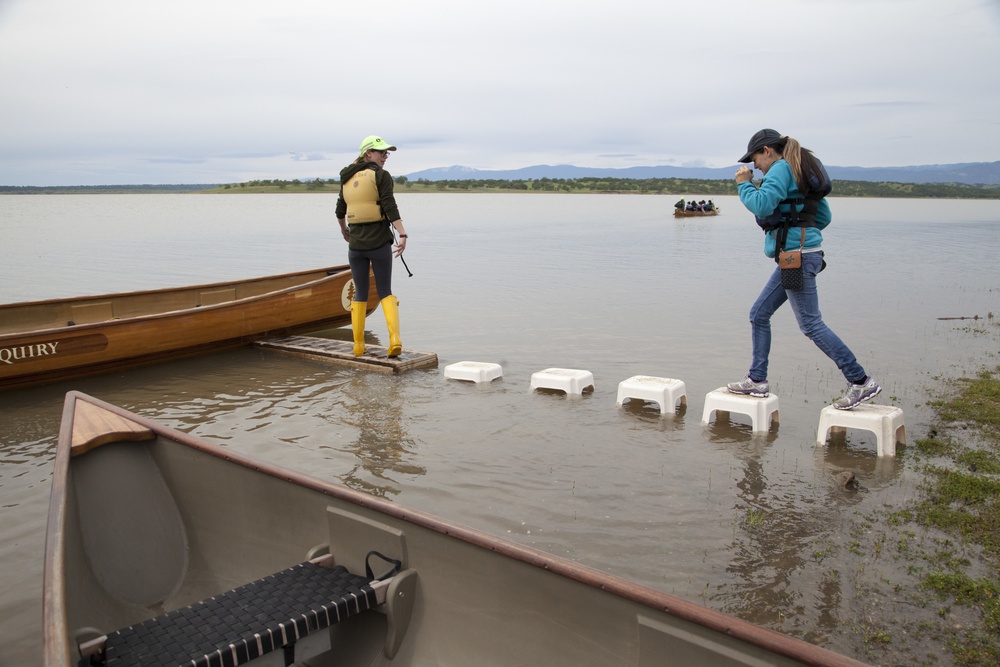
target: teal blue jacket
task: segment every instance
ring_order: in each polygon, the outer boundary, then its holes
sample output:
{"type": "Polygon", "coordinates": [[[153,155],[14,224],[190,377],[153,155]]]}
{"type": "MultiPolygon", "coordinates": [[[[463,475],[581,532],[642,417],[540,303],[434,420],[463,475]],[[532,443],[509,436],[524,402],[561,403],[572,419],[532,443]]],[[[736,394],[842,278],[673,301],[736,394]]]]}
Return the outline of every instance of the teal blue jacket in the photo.
{"type": "MultiPolygon", "coordinates": [[[[785,160],[781,159],[775,162],[765,175],[759,188],[749,181],[738,184],[738,193],[741,201],[747,209],[757,217],[765,218],[774,212],[782,200],[802,197],[791,168],[785,160]]],[[[825,198],[820,200],[815,218],[816,227],[806,227],[804,250],[819,250],[822,244],[822,231],[832,220],[831,211],[825,198]]],[[[793,226],[788,233],[784,250],[794,250],[800,248],[801,229],[793,226]]],[[[776,257],[776,229],[765,233],[764,253],[769,257],[776,257]]],[[[788,211],[790,204],[781,205],[782,211],[788,211]]],[[[797,209],[803,209],[800,204],[797,209]]]]}

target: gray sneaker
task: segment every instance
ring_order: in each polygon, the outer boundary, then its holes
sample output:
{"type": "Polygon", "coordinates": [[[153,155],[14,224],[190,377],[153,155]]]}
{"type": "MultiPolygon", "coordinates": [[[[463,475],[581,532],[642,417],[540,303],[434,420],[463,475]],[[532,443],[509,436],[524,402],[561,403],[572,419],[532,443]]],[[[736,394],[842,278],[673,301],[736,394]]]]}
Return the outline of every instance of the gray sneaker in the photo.
{"type": "Polygon", "coordinates": [[[877,384],[873,378],[869,376],[866,381],[860,384],[848,383],[848,388],[846,393],[839,399],[832,403],[834,407],[841,410],[849,410],[864,402],[869,401],[874,398],[881,392],[882,388],[877,384]]]}
{"type": "Polygon", "coordinates": [[[769,386],[767,381],[757,382],[753,381],[748,375],[741,381],[727,384],[728,391],[735,394],[748,395],[758,397],[767,397],[769,394],[769,386]]]}

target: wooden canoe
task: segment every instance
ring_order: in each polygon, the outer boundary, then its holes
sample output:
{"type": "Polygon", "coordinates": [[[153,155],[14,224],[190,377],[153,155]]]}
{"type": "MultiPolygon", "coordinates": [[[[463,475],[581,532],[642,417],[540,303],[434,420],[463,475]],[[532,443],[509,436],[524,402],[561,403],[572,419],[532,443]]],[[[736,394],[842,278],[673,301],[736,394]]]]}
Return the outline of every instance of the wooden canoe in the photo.
{"type": "Polygon", "coordinates": [[[719,215],[720,207],[716,207],[709,211],[693,211],[683,210],[675,208],[674,211],[674,217],[678,218],[693,217],[706,217],[719,215]]]}
{"type": "MultiPolygon", "coordinates": [[[[91,374],[223,348],[247,344],[263,338],[317,330],[349,323],[354,286],[349,267],[345,265],[244,280],[168,289],[0,305],[0,390],[91,374]]],[[[378,296],[372,279],[368,302],[369,312],[378,305],[378,296]]]]}
{"type": "Polygon", "coordinates": [[[97,666],[129,654],[174,658],[158,664],[214,665],[303,663],[311,665],[564,665],[573,667],[679,665],[861,665],[847,657],[579,564],[334,484],[261,462],[73,391],[66,396],[54,468],[46,541],[43,608],[44,666],[72,667],[86,654],[97,666]],[[358,578],[361,582],[351,594],[339,589],[310,603],[294,582],[308,568],[309,576],[358,578]],[[140,635],[147,631],[158,636],[203,637],[206,645],[167,649],[140,635]],[[224,629],[214,607],[240,601],[224,629]],[[291,609],[270,617],[259,609],[279,602],[291,609]],[[371,552],[380,553],[369,575],[371,552]]]}

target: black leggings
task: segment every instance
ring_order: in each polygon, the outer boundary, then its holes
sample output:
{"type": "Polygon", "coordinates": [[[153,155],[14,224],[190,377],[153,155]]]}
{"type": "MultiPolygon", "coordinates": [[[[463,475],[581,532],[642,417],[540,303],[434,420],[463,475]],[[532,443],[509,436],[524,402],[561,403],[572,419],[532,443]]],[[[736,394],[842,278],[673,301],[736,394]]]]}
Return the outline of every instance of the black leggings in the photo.
{"type": "Polygon", "coordinates": [[[355,286],[354,300],[363,302],[367,301],[369,290],[369,266],[375,279],[377,291],[380,301],[392,294],[391,286],[392,264],[392,246],[391,242],[373,250],[349,250],[348,255],[349,262],[355,286]]]}

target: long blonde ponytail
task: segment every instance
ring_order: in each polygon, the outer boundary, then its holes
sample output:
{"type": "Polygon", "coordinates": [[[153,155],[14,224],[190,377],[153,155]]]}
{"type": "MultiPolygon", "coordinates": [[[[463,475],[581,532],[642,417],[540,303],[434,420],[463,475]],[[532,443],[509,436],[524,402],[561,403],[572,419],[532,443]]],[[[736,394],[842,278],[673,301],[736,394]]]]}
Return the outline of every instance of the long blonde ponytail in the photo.
{"type": "Polygon", "coordinates": [[[783,157],[792,169],[793,175],[797,183],[800,184],[800,190],[803,182],[801,147],[798,141],[793,138],[785,136],[781,138],[785,143],[783,151],[783,157]]]}
{"type": "MultiPolygon", "coordinates": [[[[805,195],[822,187],[823,182],[829,182],[825,171],[810,150],[804,148],[793,138],[785,136],[780,139],[785,142],[782,156],[786,161],[791,169],[799,190],[805,195]]],[[[830,191],[828,187],[821,197],[830,191]]]]}

